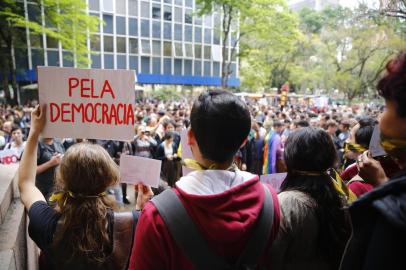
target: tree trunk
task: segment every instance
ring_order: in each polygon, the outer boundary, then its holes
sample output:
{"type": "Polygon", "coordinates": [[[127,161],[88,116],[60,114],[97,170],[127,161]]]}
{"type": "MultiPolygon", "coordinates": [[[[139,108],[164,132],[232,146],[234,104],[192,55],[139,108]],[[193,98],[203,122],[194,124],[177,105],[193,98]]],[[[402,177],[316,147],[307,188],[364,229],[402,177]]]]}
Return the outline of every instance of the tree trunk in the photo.
{"type": "Polygon", "coordinates": [[[228,87],[229,67],[227,64],[228,59],[226,59],[227,41],[228,36],[229,36],[232,18],[233,7],[229,5],[225,4],[223,4],[223,14],[222,31],[223,35],[222,54],[222,70],[221,85],[222,89],[226,89],[228,87]]]}

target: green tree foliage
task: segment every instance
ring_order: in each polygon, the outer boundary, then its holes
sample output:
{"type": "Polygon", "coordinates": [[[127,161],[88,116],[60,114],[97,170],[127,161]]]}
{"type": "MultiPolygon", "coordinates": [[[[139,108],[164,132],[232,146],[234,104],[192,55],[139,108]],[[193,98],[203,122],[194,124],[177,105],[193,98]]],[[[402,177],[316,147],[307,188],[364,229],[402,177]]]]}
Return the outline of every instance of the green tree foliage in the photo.
{"type": "Polygon", "coordinates": [[[97,29],[98,19],[94,17],[90,16],[86,13],[86,1],[80,0],[38,0],[30,1],[37,4],[30,4],[33,9],[36,9],[37,16],[26,21],[24,4],[15,0],[1,0],[0,7],[0,44],[2,48],[0,60],[3,87],[6,91],[6,97],[11,104],[16,103],[15,97],[12,101],[8,88],[8,78],[11,73],[14,92],[18,91],[18,86],[16,80],[16,50],[26,50],[26,36],[28,32],[34,41],[36,36],[40,47],[43,33],[45,34],[47,41],[56,43],[60,42],[61,47],[71,52],[70,60],[73,60],[77,66],[87,66],[88,62],[87,36],[89,32],[93,32],[97,29]],[[44,17],[40,16],[43,12],[44,17]]]}

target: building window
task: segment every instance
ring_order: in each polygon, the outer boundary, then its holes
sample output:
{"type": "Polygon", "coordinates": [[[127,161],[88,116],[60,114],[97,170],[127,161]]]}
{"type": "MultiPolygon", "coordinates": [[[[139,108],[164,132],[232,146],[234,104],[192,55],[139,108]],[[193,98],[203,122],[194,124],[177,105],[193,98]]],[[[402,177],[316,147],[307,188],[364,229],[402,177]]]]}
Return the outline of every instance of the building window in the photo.
{"type": "Polygon", "coordinates": [[[193,75],[192,74],[192,60],[184,60],[184,75],[189,76],[193,75]]]}
{"type": "Polygon", "coordinates": [[[137,0],[128,0],[128,14],[131,16],[137,16],[138,6],[137,0]]]}
{"type": "Polygon", "coordinates": [[[119,14],[126,14],[125,0],[116,0],[116,12],[119,14]]]}
{"type": "Polygon", "coordinates": [[[193,11],[190,9],[185,9],[185,23],[190,24],[194,23],[193,22],[193,11]]]}
{"type": "Polygon", "coordinates": [[[164,74],[169,75],[173,74],[172,73],[172,62],[170,58],[164,58],[164,74]]]}
{"type": "Polygon", "coordinates": [[[172,43],[170,42],[164,41],[164,56],[166,56],[171,57],[172,55],[172,43]]]}
{"type": "Polygon", "coordinates": [[[128,68],[126,66],[126,55],[117,55],[117,69],[124,69],[128,68]]]}
{"type": "Polygon", "coordinates": [[[132,70],[136,70],[138,73],[138,57],[136,56],[130,56],[129,59],[129,68],[132,70]]]}
{"type": "Polygon", "coordinates": [[[192,58],[194,57],[193,50],[194,52],[193,47],[193,45],[191,44],[186,43],[185,45],[184,43],[185,49],[185,57],[192,58]]]}
{"type": "Polygon", "coordinates": [[[100,5],[99,0],[89,0],[89,10],[99,11],[100,9],[100,5]]]}
{"type": "Polygon", "coordinates": [[[200,61],[195,61],[194,64],[194,75],[197,76],[202,76],[202,66],[201,68],[202,62],[200,61]]]}
{"type": "Polygon", "coordinates": [[[141,40],[141,53],[144,54],[150,55],[151,53],[151,49],[150,40],[141,40]]]}
{"type": "Polygon", "coordinates": [[[109,12],[114,12],[113,7],[113,1],[109,0],[103,0],[103,10],[109,12]]]}
{"type": "Polygon", "coordinates": [[[210,72],[211,67],[210,66],[210,62],[205,61],[204,64],[204,76],[211,76],[211,70],[210,72]]]}
{"type": "Polygon", "coordinates": [[[172,21],[172,7],[170,6],[166,6],[165,4],[164,9],[164,20],[168,21],[172,21]]]}
{"type": "Polygon", "coordinates": [[[185,6],[189,7],[193,7],[193,0],[185,0],[185,6]]]}
{"type": "Polygon", "coordinates": [[[118,53],[126,53],[126,38],[124,37],[116,37],[116,49],[118,53]]]}
{"type": "Polygon", "coordinates": [[[113,41],[113,37],[111,36],[104,36],[104,52],[112,52],[114,51],[113,47],[114,49],[113,41]]]}
{"type": "Polygon", "coordinates": [[[134,54],[138,54],[138,39],[134,38],[129,38],[129,53],[134,54]]]}
{"type": "Polygon", "coordinates": [[[42,24],[41,13],[40,7],[36,4],[29,4],[27,5],[28,9],[28,15],[29,21],[36,22],[40,24],[40,25],[42,24]]]}
{"type": "Polygon", "coordinates": [[[182,41],[182,25],[180,24],[175,24],[174,27],[174,39],[180,41],[182,41]]]}
{"type": "Polygon", "coordinates": [[[100,51],[100,36],[98,35],[91,35],[90,40],[90,45],[91,51],[100,51]]]}
{"type": "Polygon", "coordinates": [[[182,60],[180,59],[175,59],[174,62],[174,75],[182,75],[182,60]]]}
{"type": "Polygon", "coordinates": [[[204,59],[206,59],[210,60],[211,58],[211,46],[204,46],[204,59]]]}
{"type": "Polygon", "coordinates": [[[178,5],[182,6],[183,4],[183,0],[174,0],[174,4],[177,5],[178,5]]]}
{"type": "Polygon", "coordinates": [[[198,16],[197,15],[194,19],[195,25],[200,25],[198,26],[202,25],[202,17],[198,16]]]}
{"type": "Polygon", "coordinates": [[[150,37],[150,21],[148,20],[141,20],[141,36],[144,37],[150,37]]]}
{"type": "Polygon", "coordinates": [[[170,23],[164,23],[164,39],[172,39],[172,28],[170,23]]]}
{"type": "Polygon", "coordinates": [[[220,45],[220,35],[219,30],[214,30],[213,40],[213,44],[220,45]]]}
{"type": "Polygon", "coordinates": [[[204,41],[206,44],[211,44],[211,29],[205,29],[204,34],[205,34],[204,41]]]}
{"type": "Polygon", "coordinates": [[[177,22],[181,23],[183,22],[182,17],[182,8],[175,7],[174,10],[174,21],[177,22]]]}
{"type": "Polygon", "coordinates": [[[236,78],[237,74],[237,72],[236,63],[232,63],[231,66],[231,77],[236,78]]]}
{"type": "Polygon", "coordinates": [[[133,36],[137,36],[138,34],[138,22],[136,18],[129,18],[129,35],[133,36]]]}
{"type": "Polygon", "coordinates": [[[152,43],[152,54],[155,56],[161,56],[161,43],[162,42],[153,40],[152,43]]]}
{"type": "Polygon", "coordinates": [[[202,42],[202,28],[198,27],[195,27],[195,42],[200,43],[202,42]]]}
{"type": "Polygon", "coordinates": [[[155,19],[161,19],[161,9],[160,5],[154,4],[152,6],[152,18],[155,19]]]}
{"type": "Polygon", "coordinates": [[[220,63],[218,62],[213,62],[213,76],[216,77],[220,77],[220,63]]]}
{"type": "Polygon", "coordinates": [[[172,2],[172,0],[164,0],[164,4],[165,3],[171,4],[172,2]]]}
{"type": "Polygon", "coordinates": [[[149,74],[150,72],[150,57],[141,57],[141,73],[149,74]]]}
{"type": "Polygon", "coordinates": [[[152,58],[152,69],[153,69],[152,73],[155,74],[161,74],[161,59],[159,58],[152,58]]]}
{"type": "Polygon", "coordinates": [[[153,21],[152,24],[152,37],[157,38],[161,38],[161,22],[157,21],[153,21]]]}
{"type": "Polygon", "coordinates": [[[193,27],[189,25],[185,25],[185,38],[184,36],[185,41],[187,41],[192,42],[193,40],[193,27]]]}
{"type": "Polygon", "coordinates": [[[174,56],[177,57],[183,57],[183,47],[182,43],[174,43],[174,56]]]}
{"type": "Polygon", "coordinates": [[[104,54],[104,68],[107,69],[114,69],[114,58],[112,54],[104,54]]]}
{"type": "Polygon", "coordinates": [[[116,34],[124,35],[126,34],[126,30],[125,17],[122,17],[116,16],[116,34]]]}
{"type": "Polygon", "coordinates": [[[208,14],[204,16],[204,23],[205,27],[212,27],[212,18],[210,14],[208,14]]]}
{"type": "Polygon", "coordinates": [[[36,49],[32,49],[31,51],[32,55],[32,62],[33,68],[37,67],[38,66],[43,66],[44,64],[44,57],[43,50],[36,49]]]}
{"type": "Polygon", "coordinates": [[[104,14],[103,17],[104,24],[103,27],[103,31],[104,33],[108,33],[113,34],[113,17],[112,15],[108,15],[104,14]]]}
{"type": "Polygon", "coordinates": [[[46,36],[47,46],[47,48],[53,48],[57,49],[58,47],[58,40],[53,38],[49,36],[46,36]]]}
{"type": "Polygon", "coordinates": [[[195,45],[195,58],[200,59],[202,58],[202,46],[200,45],[195,45]]]}
{"type": "Polygon", "coordinates": [[[57,51],[47,51],[48,66],[59,66],[59,52],[57,51]]]}
{"type": "MultiPolygon", "coordinates": [[[[63,66],[66,67],[74,67],[73,58],[73,54],[71,52],[65,51],[63,53],[63,66]]],[[[99,58],[100,60],[100,55],[99,58]]]]}
{"type": "Polygon", "coordinates": [[[144,18],[150,18],[150,4],[151,3],[147,2],[142,1],[141,3],[141,7],[140,16],[144,18]]]}
{"type": "Polygon", "coordinates": [[[91,57],[91,67],[94,68],[101,68],[101,55],[92,54],[91,57]]]}

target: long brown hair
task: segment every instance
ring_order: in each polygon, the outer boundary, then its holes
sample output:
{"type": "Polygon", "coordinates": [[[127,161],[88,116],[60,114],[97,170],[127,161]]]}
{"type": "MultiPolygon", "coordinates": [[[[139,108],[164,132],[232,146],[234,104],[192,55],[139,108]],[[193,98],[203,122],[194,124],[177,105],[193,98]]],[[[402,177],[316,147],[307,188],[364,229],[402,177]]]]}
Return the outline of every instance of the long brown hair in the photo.
{"type": "Polygon", "coordinates": [[[60,251],[58,261],[67,262],[73,259],[78,259],[84,262],[94,264],[99,264],[103,263],[109,250],[113,247],[108,232],[108,211],[113,208],[114,202],[106,196],[96,196],[104,192],[107,188],[117,183],[119,179],[119,174],[117,166],[106,151],[101,146],[92,144],[80,143],[70,147],[64,156],[61,163],[56,172],[56,187],[66,192],[71,192],[72,196],[66,195],[64,199],[58,202],[61,215],[61,221],[54,238],[53,245],[60,251]]]}

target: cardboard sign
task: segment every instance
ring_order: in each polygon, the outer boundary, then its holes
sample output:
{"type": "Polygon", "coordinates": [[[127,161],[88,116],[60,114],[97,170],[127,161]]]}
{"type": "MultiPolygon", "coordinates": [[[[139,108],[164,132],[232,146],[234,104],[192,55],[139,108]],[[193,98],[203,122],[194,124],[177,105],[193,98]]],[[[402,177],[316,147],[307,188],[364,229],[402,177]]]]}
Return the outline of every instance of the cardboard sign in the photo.
{"type": "Polygon", "coordinates": [[[126,183],[135,184],[142,183],[149,186],[158,188],[159,184],[161,167],[161,160],[157,160],[153,159],[140,157],[136,156],[126,155],[122,154],[120,158],[120,174],[121,182],[126,183]]]}
{"type": "Polygon", "coordinates": [[[122,70],[79,69],[71,68],[46,67],[38,67],[38,78],[39,96],[40,104],[46,104],[47,108],[47,121],[43,133],[43,137],[104,139],[119,140],[131,140],[134,135],[133,127],[134,123],[134,104],[135,100],[134,91],[135,71],[122,70]]]}
{"type": "Polygon", "coordinates": [[[278,192],[280,191],[280,187],[287,175],[287,173],[277,173],[275,174],[261,175],[260,177],[260,181],[264,183],[269,184],[278,192]]]}
{"type": "Polygon", "coordinates": [[[381,145],[380,132],[379,125],[376,125],[374,128],[371,138],[369,146],[369,151],[371,155],[373,158],[387,155],[387,154],[381,145]]]}
{"type": "Polygon", "coordinates": [[[0,152],[0,163],[1,163],[6,165],[19,163],[20,157],[20,152],[15,149],[6,149],[1,151],[0,152]]]}

